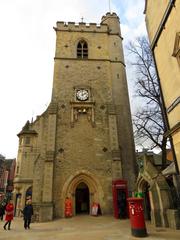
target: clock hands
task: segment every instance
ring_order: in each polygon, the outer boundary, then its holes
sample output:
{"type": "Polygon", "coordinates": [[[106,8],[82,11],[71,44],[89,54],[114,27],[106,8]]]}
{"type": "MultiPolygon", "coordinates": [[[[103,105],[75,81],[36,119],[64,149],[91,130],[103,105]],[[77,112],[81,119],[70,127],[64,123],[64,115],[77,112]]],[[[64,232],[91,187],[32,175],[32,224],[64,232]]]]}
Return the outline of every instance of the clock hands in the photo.
{"type": "Polygon", "coordinates": [[[88,91],[83,89],[79,90],[77,92],[77,97],[78,99],[84,101],[82,100],[87,100],[88,98],[88,91]]]}

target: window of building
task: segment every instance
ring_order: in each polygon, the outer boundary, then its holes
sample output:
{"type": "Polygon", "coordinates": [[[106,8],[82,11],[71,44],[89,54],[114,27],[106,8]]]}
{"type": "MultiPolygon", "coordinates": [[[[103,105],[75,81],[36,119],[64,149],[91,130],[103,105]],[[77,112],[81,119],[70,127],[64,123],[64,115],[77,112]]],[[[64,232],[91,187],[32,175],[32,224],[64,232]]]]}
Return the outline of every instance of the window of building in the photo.
{"type": "Polygon", "coordinates": [[[177,55],[177,60],[180,67],[180,48],[179,51],[177,55]]]}
{"type": "Polygon", "coordinates": [[[30,137],[26,137],[25,140],[25,144],[30,144],[30,137]]]}
{"type": "Polygon", "coordinates": [[[77,46],[77,58],[86,59],[88,58],[88,46],[86,42],[87,41],[82,40],[80,41],[79,42],[77,46]]]}
{"type": "Polygon", "coordinates": [[[19,174],[19,166],[17,166],[16,170],[16,174],[19,174]]]}
{"type": "Polygon", "coordinates": [[[180,32],[176,33],[174,48],[172,56],[176,57],[177,61],[180,67],[180,32]]]}

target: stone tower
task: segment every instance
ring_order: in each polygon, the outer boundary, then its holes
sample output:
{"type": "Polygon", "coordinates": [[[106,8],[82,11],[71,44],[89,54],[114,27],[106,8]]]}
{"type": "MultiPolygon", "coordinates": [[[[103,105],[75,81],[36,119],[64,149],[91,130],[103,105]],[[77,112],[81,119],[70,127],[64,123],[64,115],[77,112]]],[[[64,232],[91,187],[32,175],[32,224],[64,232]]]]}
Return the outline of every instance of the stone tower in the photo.
{"type": "Polygon", "coordinates": [[[32,123],[28,122],[18,135],[20,139],[15,182],[15,195],[19,194],[21,206],[27,196],[26,189],[32,189],[32,197],[36,212],[35,216],[37,220],[42,221],[50,220],[54,217],[64,217],[64,203],[67,196],[73,199],[73,216],[82,211],[89,213],[93,202],[99,202],[103,214],[112,213],[112,181],[118,179],[128,180],[128,189],[131,194],[133,190],[135,179],[135,165],[134,146],[126,77],[119,20],[118,16],[114,13],[107,13],[102,19],[100,26],[94,23],[86,24],[82,22],[78,24],[71,22],[57,22],[55,29],[57,38],[56,43],[52,97],[51,102],[47,110],[32,123]],[[83,201],[83,205],[80,205],[79,201],[83,201]]]}

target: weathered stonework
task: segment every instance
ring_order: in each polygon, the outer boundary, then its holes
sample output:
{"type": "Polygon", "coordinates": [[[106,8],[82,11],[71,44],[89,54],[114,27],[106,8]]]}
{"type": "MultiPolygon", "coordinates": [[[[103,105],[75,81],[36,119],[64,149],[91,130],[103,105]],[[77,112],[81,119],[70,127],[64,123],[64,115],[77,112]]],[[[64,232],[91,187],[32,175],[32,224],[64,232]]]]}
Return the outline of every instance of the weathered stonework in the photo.
{"type": "Polygon", "coordinates": [[[28,184],[33,187],[32,197],[35,209],[35,220],[40,221],[45,221],[64,216],[64,203],[66,197],[71,197],[73,204],[73,215],[77,215],[79,204],[77,201],[80,200],[78,192],[83,193],[86,189],[86,213],[90,213],[90,208],[93,202],[99,202],[103,214],[112,214],[112,180],[121,179],[126,179],[128,182],[128,189],[130,193],[134,190],[135,174],[135,161],[131,119],[124,61],[122,46],[122,40],[119,23],[119,19],[115,13],[112,14],[108,13],[103,17],[100,25],[92,24],[88,25],[81,23],[78,25],[71,23],[58,22],[55,29],[57,38],[56,45],[52,99],[50,104],[46,111],[33,122],[28,124],[26,132],[21,131],[19,135],[20,141],[17,164],[20,172],[16,172],[15,185],[15,195],[18,193],[22,194],[21,205],[23,206],[25,201],[27,186],[24,179],[28,177],[32,181],[28,184]],[[77,58],[77,45],[80,40],[86,41],[88,46],[88,58],[77,58]],[[78,100],[76,94],[79,89],[85,89],[89,98],[84,101],[78,100]],[[23,143],[28,136],[30,140],[27,145],[23,143]]]}

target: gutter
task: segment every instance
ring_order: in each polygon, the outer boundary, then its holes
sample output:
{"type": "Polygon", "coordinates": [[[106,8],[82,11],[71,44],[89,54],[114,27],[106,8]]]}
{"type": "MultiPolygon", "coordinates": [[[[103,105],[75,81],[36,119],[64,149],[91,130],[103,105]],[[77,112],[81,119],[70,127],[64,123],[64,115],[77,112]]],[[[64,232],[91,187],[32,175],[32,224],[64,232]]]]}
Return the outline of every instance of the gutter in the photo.
{"type": "MultiPolygon", "coordinates": [[[[151,47],[152,51],[154,50],[155,46],[156,46],[162,32],[165,27],[165,25],[170,14],[172,9],[175,5],[176,0],[169,0],[169,3],[166,10],[164,15],[159,26],[154,38],[151,44],[151,47]]],[[[147,0],[146,1],[146,6],[147,4],[147,0]]]]}
{"type": "Polygon", "coordinates": [[[145,5],[144,12],[142,13],[146,14],[147,6],[147,1],[149,0],[145,0],[145,5]]]}

